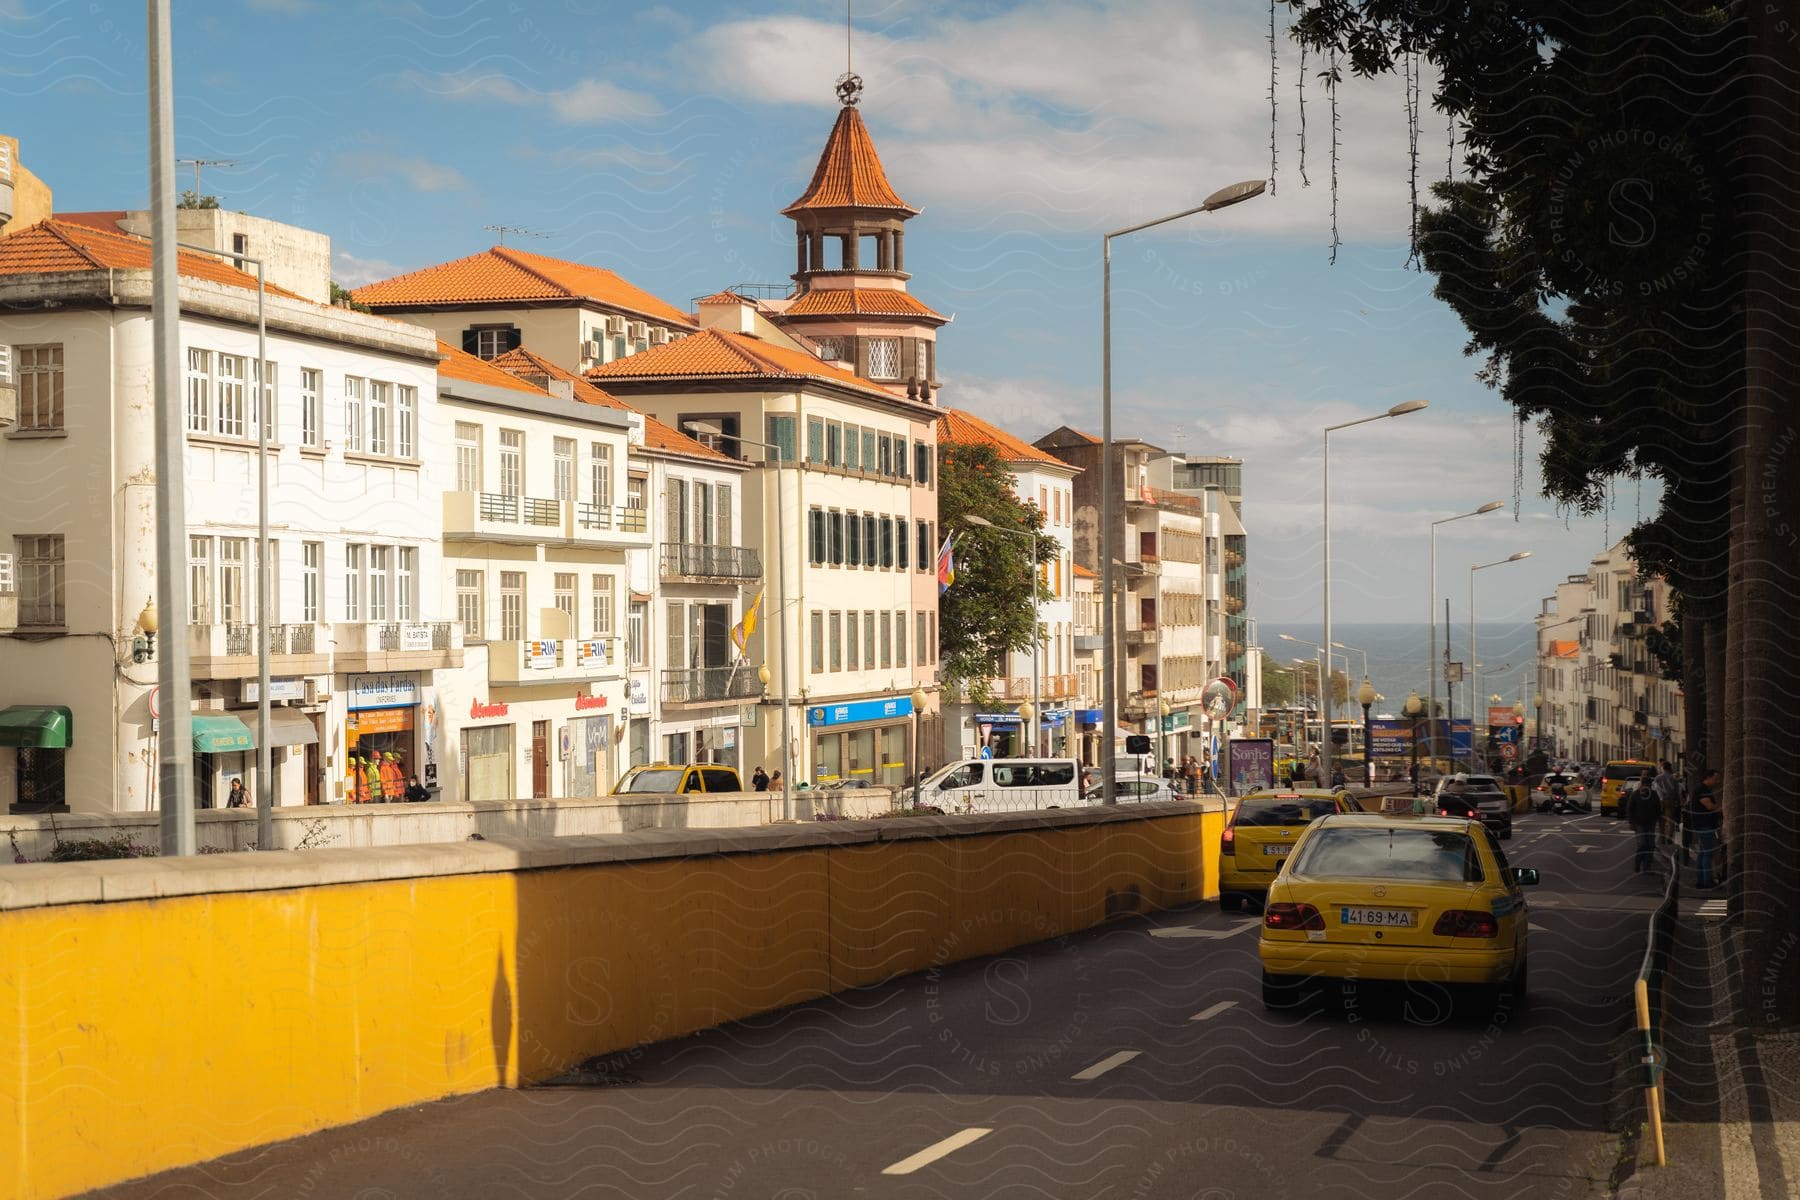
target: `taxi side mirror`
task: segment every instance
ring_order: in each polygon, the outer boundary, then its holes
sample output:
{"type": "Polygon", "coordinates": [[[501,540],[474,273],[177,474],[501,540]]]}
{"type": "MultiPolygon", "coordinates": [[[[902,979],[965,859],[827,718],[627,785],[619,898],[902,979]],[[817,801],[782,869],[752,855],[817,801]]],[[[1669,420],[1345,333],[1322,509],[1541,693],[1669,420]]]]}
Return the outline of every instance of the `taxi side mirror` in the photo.
{"type": "Polygon", "coordinates": [[[1534,886],[1539,884],[1540,880],[1539,873],[1536,869],[1524,868],[1511,868],[1511,874],[1514,883],[1521,886],[1534,886]]]}

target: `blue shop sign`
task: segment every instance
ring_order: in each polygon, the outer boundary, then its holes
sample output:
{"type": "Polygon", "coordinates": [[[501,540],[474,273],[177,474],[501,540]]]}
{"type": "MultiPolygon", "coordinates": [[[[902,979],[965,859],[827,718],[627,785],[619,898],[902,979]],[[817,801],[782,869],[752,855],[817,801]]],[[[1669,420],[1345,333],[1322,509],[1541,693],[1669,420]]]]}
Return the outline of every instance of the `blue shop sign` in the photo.
{"type": "MultiPolygon", "coordinates": [[[[1021,717],[1017,712],[1007,713],[978,713],[974,716],[977,724],[998,727],[1016,727],[1022,724],[1021,717]]],[[[1039,724],[1048,727],[1060,727],[1070,717],[1070,709],[1057,709],[1040,713],[1039,724]]]]}
{"type": "Polygon", "coordinates": [[[1096,708],[1092,709],[1077,710],[1076,716],[1079,724],[1084,725],[1098,725],[1104,722],[1104,709],[1096,708]]]}
{"type": "Polygon", "coordinates": [[[910,696],[868,700],[841,704],[808,707],[807,722],[809,726],[821,727],[911,716],[914,712],[910,696]]]}

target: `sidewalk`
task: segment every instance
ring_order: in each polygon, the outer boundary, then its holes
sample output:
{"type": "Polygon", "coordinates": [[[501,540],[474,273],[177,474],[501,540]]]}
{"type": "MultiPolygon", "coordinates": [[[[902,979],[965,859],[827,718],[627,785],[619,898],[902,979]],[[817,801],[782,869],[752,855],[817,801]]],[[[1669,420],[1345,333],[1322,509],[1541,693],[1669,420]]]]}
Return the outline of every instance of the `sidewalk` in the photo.
{"type": "Polygon", "coordinates": [[[1616,1191],[1620,1200],[1757,1200],[1800,1194],[1800,1033],[1752,1036],[1749,1030],[1730,1022],[1735,928],[1716,918],[1694,915],[1697,905],[1685,900],[1671,968],[1673,984],[1667,1025],[1664,1140],[1667,1166],[1655,1166],[1655,1145],[1646,1121],[1638,1140],[1635,1166],[1616,1191]]]}

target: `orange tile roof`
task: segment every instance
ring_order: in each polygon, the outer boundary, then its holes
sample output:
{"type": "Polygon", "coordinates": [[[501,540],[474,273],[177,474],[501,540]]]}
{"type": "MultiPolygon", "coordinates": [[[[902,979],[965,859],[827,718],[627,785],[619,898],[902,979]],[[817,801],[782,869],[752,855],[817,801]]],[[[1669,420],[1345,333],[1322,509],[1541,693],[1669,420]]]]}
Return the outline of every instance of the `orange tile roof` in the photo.
{"type": "MultiPolygon", "coordinates": [[[[575,401],[625,411],[638,411],[585,379],[521,347],[496,357],[491,365],[532,382],[538,377],[570,381],[575,401]]],[[[729,456],[646,414],[639,414],[644,416],[644,441],[649,448],[701,458],[736,461],[729,456]]]]}
{"type": "Polygon", "coordinates": [[[1025,461],[1052,464],[1060,468],[1074,470],[1066,462],[965,411],[946,408],[938,419],[938,438],[940,445],[990,446],[997,451],[1002,459],[1009,462],[1025,461]]]}
{"type": "Polygon", "coordinates": [[[688,330],[697,326],[689,315],[605,269],[539,255],[513,247],[498,246],[464,258],[426,268],[354,289],[356,301],[374,308],[402,308],[446,304],[486,304],[550,300],[588,300],[605,307],[621,309],[688,330]]]}
{"type": "Polygon", "coordinates": [[[876,208],[916,214],[919,210],[908,205],[900,198],[889,183],[869,133],[856,108],[847,106],[842,109],[830,134],[806,191],[783,211],[784,216],[808,209],[831,208],[876,208]]]}
{"type": "Polygon", "coordinates": [[[773,343],[753,335],[710,329],[591,369],[586,376],[593,380],[620,379],[817,379],[893,399],[892,394],[859,376],[807,353],[773,343]]]}
{"type": "MultiPolygon", "coordinates": [[[[0,276],[114,270],[147,270],[151,268],[151,244],[148,239],[91,224],[52,217],[0,238],[0,276]]],[[[178,250],[179,276],[255,290],[256,278],[210,255],[178,250]]],[[[267,293],[293,299],[302,297],[269,283],[267,293]]]]}
{"type": "Polygon", "coordinates": [[[695,302],[699,304],[720,303],[755,303],[748,298],[727,288],[702,298],[695,302]]]}
{"type": "Polygon", "coordinates": [[[548,395],[547,390],[521,379],[492,363],[439,340],[437,344],[442,359],[438,367],[438,374],[443,377],[536,395],[548,395]]]}
{"type": "Polygon", "coordinates": [[[1553,640],[1550,644],[1549,650],[1551,657],[1566,659],[1571,659],[1579,657],[1579,640],[1553,640]]]}
{"type": "Polygon", "coordinates": [[[782,310],[782,317],[824,315],[917,315],[942,324],[946,319],[906,291],[880,288],[826,288],[812,290],[803,294],[782,310]]]}
{"type": "Polygon", "coordinates": [[[1097,573],[1076,562],[1073,566],[1073,573],[1076,578],[1098,579],[1097,573]]]}

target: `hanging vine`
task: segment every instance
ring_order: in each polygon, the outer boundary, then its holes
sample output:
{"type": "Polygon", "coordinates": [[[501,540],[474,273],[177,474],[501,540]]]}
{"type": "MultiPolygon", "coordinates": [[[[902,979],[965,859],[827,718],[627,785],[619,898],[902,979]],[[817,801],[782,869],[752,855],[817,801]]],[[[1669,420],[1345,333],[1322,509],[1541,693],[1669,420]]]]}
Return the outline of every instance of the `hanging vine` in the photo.
{"type": "Polygon", "coordinates": [[[1299,173],[1303,187],[1310,187],[1310,181],[1307,175],[1306,166],[1306,112],[1304,90],[1304,81],[1306,73],[1306,42],[1300,41],[1300,63],[1297,86],[1299,118],[1299,173]]]}
{"type": "Polygon", "coordinates": [[[1330,110],[1331,139],[1330,143],[1331,209],[1332,236],[1329,263],[1334,266],[1341,242],[1338,215],[1339,193],[1338,165],[1341,129],[1337,97],[1339,74],[1336,48],[1332,47],[1330,53],[1325,78],[1330,110]]]}
{"type": "Polygon", "coordinates": [[[1277,0],[1270,0],[1268,41],[1270,53],[1270,73],[1269,92],[1271,123],[1270,143],[1269,194],[1273,196],[1276,192],[1278,123],[1277,118],[1277,93],[1278,53],[1276,37],[1277,17],[1277,0]]]}

